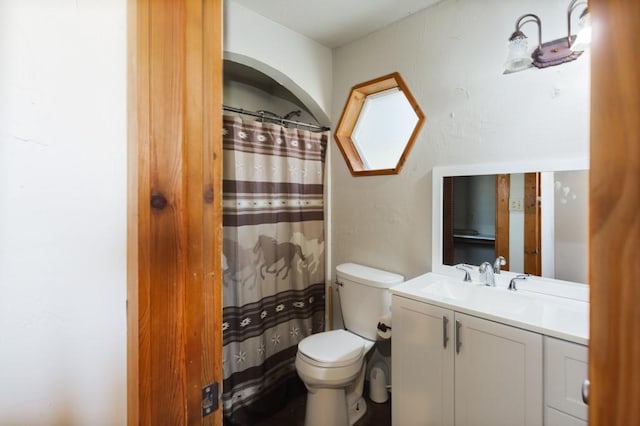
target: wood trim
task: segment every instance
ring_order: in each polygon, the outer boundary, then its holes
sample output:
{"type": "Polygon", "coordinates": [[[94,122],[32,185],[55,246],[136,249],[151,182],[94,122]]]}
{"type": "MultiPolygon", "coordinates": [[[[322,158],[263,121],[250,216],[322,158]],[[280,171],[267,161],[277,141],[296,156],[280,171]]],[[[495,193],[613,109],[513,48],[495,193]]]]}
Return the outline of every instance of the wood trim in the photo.
{"type": "Polygon", "coordinates": [[[357,85],[353,87],[353,91],[361,94],[365,97],[369,95],[385,91],[399,86],[398,85],[399,73],[396,72],[391,74],[380,77],[357,85]]]}
{"type": "Polygon", "coordinates": [[[524,182],[524,272],[532,275],[541,276],[541,229],[540,182],[540,173],[525,173],[524,182]]]}
{"type": "Polygon", "coordinates": [[[448,265],[453,265],[454,255],[453,219],[453,212],[454,208],[453,204],[454,196],[454,177],[446,176],[443,179],[442,197],[443,201],[442,224],[443,245],[442,249],[443,257],[443,264],[448,265]]]}
{"type": "Polygon", "coordinates": [[[590,388],[589,423],[593,426],[640,424],[640,304],[640,259],[640,145],[640,81],[638,77],[640,58],[637,53],[637,30],[640,26],[640,3],[636,1],[610,0],[590,0],[589,7],[593,22],[593,42],[591,52],[591,121],[589,240],[590,322],[589,368],[590,388]]]}
{"type": "Polygon", "coordinates": [[[423,126],[426,118],[419,105],[406,84],[399,74],[396,75],[397,84],[404,93],[408,101],[412,107],[418,119],[418,120],[399,160],[397,166],[393,169],[393,173],[395,174],[399,173],[405,162],[407,157],[415,142],[419,133],[423,126]]]}
{"type": "MultiPolygon", "coordinates": [[[[222,39],[223,29],[222,2],[218,0],[204,0],[204,21],[213,25],[204,25],[204,123],[203,180],[209,184],[204,188],[205,208],[203,222],[204,235],[212,235],[212,242],[204,247],[203,303],[202,364],[202,384],[218,382],[222,392],[222,348],[223,344],[222,329],[222,238],[222,121],[223,45],[222,39]]],[[[204,418],[203,425],[212,426],[222,426],[222,406],[216,413],[204,418]]]]}
{"type": "Polygon", "coordinates": [[[151,402],[149,381],[141,379],[149,376],[150,356],[150,341],[141,337],[148,333],[149,326],[148,307],[149,281],[149,269],[141,269],[140,264],[148,264],[149,242],[149,233],[148,224],[139,222],[138,217],[149,217],[149,204],[140,202],[143,192],[139,181],[148,182],[149,154],[147,147],[149,143],[149,56],[141,54],[149,43],[149,9],[148,0],[129,0],[127,6],[128,40],[127,44],[128,60],[128,156],[127,285],[127,423],[132,425],[149,423],[148,414],[151,410],[151,402]]]}
{"type": "Polygon", "coordinates": [[[498,174],[496,177],[495,188],[496,186],[495,201],[495,257],[503,256],[506,262],[502,269],[509,270],[509,259],[510,217],[509,203],[510,193],[510,174],[498,174]]]}
{"type": "Polygon", "coordinates": [[[338,126],[334,133],[334,138],[352,175],[358,172],[366,169],[352,139],[351,136],[359,115],[364,103],[365,97],[360,93],[352,89],[341,115],[338,126]]]}
{"type": "Polygon", "coordinates": [[[425,121],[425,117],[417,102],[399,73],[395,72],[357,85],[352,88],[346,102],[336,129],[334,133],[334,138],[350,171],[353,176],[363,176],[395,174],[399,173],[425,121]],[[395,167],[389,169],[367,170],[352,138],[352,134],[367,96],[385,91],[396,87],[399,88],[404,94],[417,115],[418,120],[410,137],[395,167]]]}
{"type": "Polygon", "coordinates": [[[202,421],[202,387],[221,378],[220,360],[221,356],[221,276],[220,272],[221,234],[221,107],[222,63],[221,0],[176,0],[170,1],[128,0],[129,103],[128,316],[128,424],[221,424],[221,410],[202,421]]]}

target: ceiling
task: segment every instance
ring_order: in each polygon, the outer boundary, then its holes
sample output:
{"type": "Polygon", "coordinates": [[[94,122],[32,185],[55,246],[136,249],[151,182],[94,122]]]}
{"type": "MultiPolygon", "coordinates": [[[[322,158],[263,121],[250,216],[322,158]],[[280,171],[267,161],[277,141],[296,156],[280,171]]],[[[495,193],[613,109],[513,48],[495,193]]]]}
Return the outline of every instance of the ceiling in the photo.
{"type": "Polygon", "coordinates": [[[358,39],[416,12],[437,3],[442,0],[232,0],[257,13],[294,31],[304,35],[330,48],[338,47],[358,39]]]}

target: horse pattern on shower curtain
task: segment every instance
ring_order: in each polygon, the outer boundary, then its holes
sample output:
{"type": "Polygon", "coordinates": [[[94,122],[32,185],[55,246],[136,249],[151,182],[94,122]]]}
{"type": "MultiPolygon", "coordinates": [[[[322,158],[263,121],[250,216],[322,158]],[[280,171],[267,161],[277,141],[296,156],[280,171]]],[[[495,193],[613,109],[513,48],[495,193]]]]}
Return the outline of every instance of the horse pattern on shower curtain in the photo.
{"type": "Polygon", "coordinates": [[[325,157],[328,134],[286,128],[278,125],[225,116],[223,122],[223,325],[223,387],[222,402],[225,418],[232,422],[241,418],[238,412],[252,405],[296,374],[294,362],[298,343],[302,338],[324,329],[325,291],[323,182],[325,157]]]}

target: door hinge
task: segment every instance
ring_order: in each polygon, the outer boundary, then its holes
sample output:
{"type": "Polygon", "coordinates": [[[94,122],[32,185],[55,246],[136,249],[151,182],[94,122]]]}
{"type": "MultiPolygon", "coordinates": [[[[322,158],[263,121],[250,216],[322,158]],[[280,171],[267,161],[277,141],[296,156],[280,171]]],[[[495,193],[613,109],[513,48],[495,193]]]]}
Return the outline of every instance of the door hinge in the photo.
{"type": "Polygon", "coordinates": [[[219,407],[219,391],[220,387],[219,382],[215,382],[211,384],[206,386],[202,390],[202,416],[204,417],[216,411],[219,407]]]}

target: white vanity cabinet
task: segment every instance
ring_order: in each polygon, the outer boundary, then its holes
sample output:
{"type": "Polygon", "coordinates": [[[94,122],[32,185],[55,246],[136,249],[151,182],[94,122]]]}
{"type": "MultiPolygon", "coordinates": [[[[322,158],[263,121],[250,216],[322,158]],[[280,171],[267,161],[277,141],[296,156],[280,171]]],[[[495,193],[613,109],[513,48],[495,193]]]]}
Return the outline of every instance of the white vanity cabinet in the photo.
{"type": "Polygon", "coordinates": [[[587,378],[588,368],[588,347],[581,345],[550,337],[544,336],[544,371],[545,407],[544,414],[546,426],[583,426],[587,424],[587,407],[582,398],[582,385],[587,378]]]}
{"type": "Polygon", "coordinates": [[[391,340],[392,348],[392,424],[405,426],[420,425],[440,425],[445,426],[454,424],[454,351],[455,339],[452,332],[454,317],[453,311],[393,295],[392,300],[393,336],[391,340]]]}
{"type": "Polygon", "coordinates": [[[460,426],[491,425],[542,425],[543,388],[542,377],[543,348],[542,335],[528,331],[456,312],[455,314],[456,342],[460,341],[460,348],[455,357],[455,425],[460,426]]]}
{"type": "Polygon", "coordinates": [[[392,419],[394,425],[474,425],[541,425],[543,416],[542,359],[542,335],[395,295],[392,304],[393,328],[392,353],[393,388],[392,419]]]}

